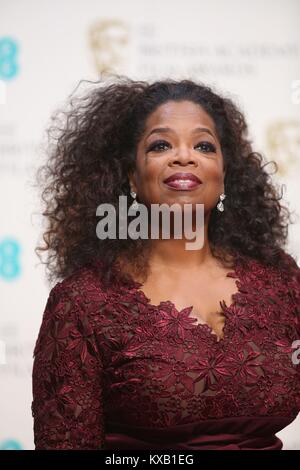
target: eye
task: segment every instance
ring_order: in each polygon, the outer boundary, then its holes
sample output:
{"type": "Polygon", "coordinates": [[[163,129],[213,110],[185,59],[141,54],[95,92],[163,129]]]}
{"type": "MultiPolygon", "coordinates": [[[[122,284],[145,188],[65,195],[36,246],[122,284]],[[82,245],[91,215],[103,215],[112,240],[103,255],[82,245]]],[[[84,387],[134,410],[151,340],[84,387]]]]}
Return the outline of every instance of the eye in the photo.
{"type": "MultiPolygon", "coordinates": [[[[159,152],[163,151],[165,146],[169,147],[170,149],[170,144],[164,140],[160,140],[153,143],[148,147],[147,152],[153,151],[158,152],[159,152]]],[[[210,153],[211,152],[215,153],[216,151],[216,147],[211,143],[206,141],[202,141],[197,144],[196,147],[201,146],[203,151],[206,153],[210,153]]]]}
{"type": "Polygon", "coordinates": [[[159,140],[161,141],[156,141],[149,146],[147,150],[147,152],[152,151],[159,151],[163,149],[161,147],[166,145],[169,146],[168,142],[167,142],[163,140],[159,140]]]}
{"type": "Polygon", "coordinates": [[[216,147],[212,143],[205,141],[197,143],[197,146],[201,145],[202,146],[202,150],[207,153],[211,152],[215,153],[216,151],[216,147]]]}

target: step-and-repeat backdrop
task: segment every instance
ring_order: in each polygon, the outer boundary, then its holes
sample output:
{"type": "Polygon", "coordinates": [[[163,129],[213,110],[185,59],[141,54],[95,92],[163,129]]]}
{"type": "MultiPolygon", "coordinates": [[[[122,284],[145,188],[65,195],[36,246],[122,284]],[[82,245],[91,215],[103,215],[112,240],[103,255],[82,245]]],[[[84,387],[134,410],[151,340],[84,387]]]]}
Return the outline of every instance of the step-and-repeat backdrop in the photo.
{"type": "MultiPolygon", "coordinates": [[[[99,0],[1,0],[0,9],[0,297],[0,449],[34,449],[31,410],[32,391],[31,386],[32,354],[50,287],[46,280],[45,271],[34,252],[42,232],[40,204],[33,180],[36,169],[42,161],[47,128],[52,112],[62,107],[81,80],[95,80],[106,71],[124,74],[136,79],[174,78],[191,78],[206,82],[236,101],[246,115],[256,150],[278,163],[277,181],[285,187],[284,200],[295,213],[295,222],[290,228],[289,249],[299,260],[300,252],[299,190],[300,162],[300,38],[299,30],[300,2],[296,0],[209,0],[163,0],[112,0],[108,2],[99,0]]],[[[300,417],[278,434],[287,449],[300,449],[300,417]]]]}

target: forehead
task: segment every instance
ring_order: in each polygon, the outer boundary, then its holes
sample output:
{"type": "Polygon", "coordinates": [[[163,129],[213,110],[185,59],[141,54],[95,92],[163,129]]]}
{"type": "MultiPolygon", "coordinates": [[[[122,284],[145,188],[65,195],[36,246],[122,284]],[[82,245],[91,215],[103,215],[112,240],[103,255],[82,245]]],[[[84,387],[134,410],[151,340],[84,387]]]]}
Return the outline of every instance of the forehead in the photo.
{"type": "Polygon", "coordinates": [[[187,100],[178,102],[174,101],[169,101],[161,105],[152,113],[148,117],[146,121],[146,130],[158,124],[167,124],[175,126],[182,126],[186,125],[189,126],[195,124],[203,124],[215,131],[215,125],[213,120],[209,114],[199,105],[193,102],[187,100]]]}

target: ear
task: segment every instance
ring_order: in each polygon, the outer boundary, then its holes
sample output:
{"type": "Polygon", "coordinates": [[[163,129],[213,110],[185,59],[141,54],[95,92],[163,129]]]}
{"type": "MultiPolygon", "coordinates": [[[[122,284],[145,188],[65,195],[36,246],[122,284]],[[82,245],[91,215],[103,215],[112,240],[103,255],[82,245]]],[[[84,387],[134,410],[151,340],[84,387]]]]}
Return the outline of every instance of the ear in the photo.
{"type": "Polygon", "coordinates": [[[136,180],[136,175],[135,171],[133,171],[128,174],[128,178],[130,187],[130,191],[138,192],[135,190],[137,189],[136,180]]]}

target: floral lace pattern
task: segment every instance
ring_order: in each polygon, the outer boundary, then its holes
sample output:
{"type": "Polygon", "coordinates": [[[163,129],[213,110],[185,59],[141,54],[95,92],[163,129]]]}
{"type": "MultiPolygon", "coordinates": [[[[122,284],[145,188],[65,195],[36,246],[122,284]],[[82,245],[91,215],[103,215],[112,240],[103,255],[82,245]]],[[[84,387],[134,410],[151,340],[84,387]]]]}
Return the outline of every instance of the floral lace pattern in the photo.
{"type": "MultiPolygon", "coordinates": [[[[291,269],[287,271],[264,265],[253,259],[244,259],[244,263],[238,262],[229,275],[236,278],[238,292],[233,295],[231,305],[219,302],[226,321],[220,341],[207,324],[195,323],[196,319],[190,316],[192,306],[179,311],[171,301],[161,302],[158,306],[152,305],[137,283],[122,284],[116,268],[112,284],[104,291],[97,273],[102,263],[96,260],[80,269],[52,289],[47,302],[34,351],[32,412],[34,419],[34,434],[36,449],[106,449],[108,434],[120,429],[133,435],[133,429],[140,437],[143,429],[167,433],[168,429],[182,429],[190,424],[235,418],[270,419],[272,423],[266,432],[272,435],[284,426],[282,418],[292,421],[300,411],[300,366],[292,362],[293,341],[300,339],[300,268],[291,260],[291,269]]],[[[263,425],[259,432],[264,432],[263,425]]]]}

